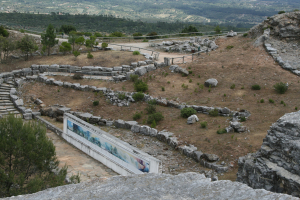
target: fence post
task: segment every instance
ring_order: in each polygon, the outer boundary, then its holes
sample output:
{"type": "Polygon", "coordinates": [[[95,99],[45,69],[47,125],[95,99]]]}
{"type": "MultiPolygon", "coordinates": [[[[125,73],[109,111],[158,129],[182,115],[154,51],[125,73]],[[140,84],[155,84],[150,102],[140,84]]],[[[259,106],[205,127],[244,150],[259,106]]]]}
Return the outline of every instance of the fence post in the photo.
{"type": "Polygon", "coordinates": [[[192,60],[193,62],[193,58],[194,54],[192,54],[192,60]]]}
{"type": "Polygon", "coordinates": [[[152,57],[153,55],[153,50],[151,55],[152,57]]]}
{"type": "Polygon", "coordinates": [[[173,59],[172,57],[172,65],[173,63],[174,57],[173,59]]]}

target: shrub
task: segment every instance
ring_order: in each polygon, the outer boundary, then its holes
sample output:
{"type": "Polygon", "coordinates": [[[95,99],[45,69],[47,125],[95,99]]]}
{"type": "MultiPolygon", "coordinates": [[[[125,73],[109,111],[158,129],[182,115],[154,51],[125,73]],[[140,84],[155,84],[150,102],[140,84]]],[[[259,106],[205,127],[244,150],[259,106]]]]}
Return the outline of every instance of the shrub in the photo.
{"type": "Polygon", "coordinates": [[[99,105],[99,101],[98,100],[94,100],[96,101],[93,101],[93,106],[98,106],[99,105]]]}
{"type": "Polygon", "coordinates": [[[138,51],[133,51],[133,55],[140,55],[140,52],[138,51]]]}
{"type": "Polygon", "coordinates": [[[280,104],[284,104],[284,101],[281,101],[280,104]]]}
{"type": "Polygon", "coordinates": [[[298,110],[297,106],[296,108],[295,106],[295,110],[298,110]]]}
{"type": "Polygon", "coordinates": [[[243,36],[243,37],[247,37],[248,35],[248,33],[244,33],[243,36]]]}
{"type": "Polygon", "coordinates": [[[264,103],[264,99],[262,99],[261,98],[260,103],[264,103]]]}
{"type": "Polygon", "coordinates": [[[140,119],[141,117],[141,113],[136,112],[133,116],[133,119],[136,120],[140,119]]]}
{"type": "Polygon", "coordinates": [[[140,80],[139,80],[134,83],[134,87],[137,92],[144,92],[148,90],[148,87],[147,83],[144,82],[140,80]]]}
{"type": "Polygon", "coordinates": [[[192,79],[189,79],[189,83],[193,82],[192,81],[192,79]]]}
{"type": "Polygon", "coordinates": [[[224,128],[219,129],[217,130],[217,134],[222,134],[227,133],[226,129],[224,128]]]}
{"type": "Polygon", "coordinates": [[[286,12],[284,11],[279,11],[278,14],[282,14],[286,12]]]}
{"type": "Polygon", "coordinates": [[[253,85],[252,85],[251,89],[252,87],[252,90],[260,90],[262,88],[257,84],[253,85]]]}
{"type": "Polygon", "coordinates": [[[278,93],[283,94],[288,90],[288,86],[285,84],[281,82],[279,83],[277,83],[273,86],[278,93]]]}
{"type": "Polygon", "coordinates": [[[230,87],[230,89],[234,89],[235,88],[235,84],[232,84],[230,87]]]}
{"type": "Polygon", "coordinates": [[[89,52],[88,51],[87,57],[88,59],[92,59],[93,57],[93,55],[89,52]]]}
{"type": "Polygon", "coordinates": [[[148,124],[152,124],[154,122],[152,121],[158,122],[164,119],[164,115],[163,117],[162,113],[158,112],[153,114],[152,114],[148,116],[147,122],[148,124]]]}
{"type": "Polygon", "coordinates": [[[143,100],[144,96],[144,94],[140,92],[135,93],[133,96],[132,94],[132,98],[136,101],[140,101],[143,100]]]}
{"type": "Polygon", "coordinates": [[[118,97],[120,100],[124,100],[126,97],[126,95],[122,93],[121,92],[118,96],[118,97]]]}
{"type": "Polygon", "coordinates": [[[246,117],[242,116],[240,119],[241,122],[245,122],[246,121],[246,117]]]}
{"type": "Polygon", "coordinates": [[[152,128],[156,128],[156,121],[154,119],[153,122],[152,122],[150,127],[152,128]]]}
{"type": "Polygon", "coordinates": [[[76,80],[83,79],[83,74],[81,73],[75,73],[72,78],[76,80]]]}
{"type": "Polygon", "coordinates": [[[109,46],[108,45],[108,44],[103,42],[101,46],[103,49],[109,46]]]}
{"type": "Polygon", "coordinates": [[[190,107],[188,108],[183,108],[181,111],[181,115],[183,118],[187,118],[192,115],[195,114],[196,114],[196,110],[190,107]]]}
{"type": "Polygon", "coordinates": [[[205,121],[200,123],[202,128],[206,128],[207,126],[207,122],[205,121]]]}
{"type": "Polygon", "coordinates": [[[136,82],[138,80],[139,76],[135,74],[131,74],[130,76],[130,80],[133,82],[136,82]]]}
{"type": "Polygon", "coordinates": [[[146,108],[145,109],[147,112],[147,114],[154,114],[156,111],[156,106],[154,105],[148,104],[146,108]]]}
{"type": "Polygon", "coordinates": [[[235,47],[231,45],[230,45],[229,45],[225,48],[227,49],[231,49],[235,47]]]}
{"type": "Polygon", "coordinates": [[[162,91],[165,91],[165,89],[166,88],[162,87],[162,91]]]}
{"type": "Polygon", "coordinates": [[[274,103],[274,100],[270,99],[269,98],[269,103],[274,103]]]}
{"type": "Polygon", "coordinates": [[[215,108],[215,109],[209,111],[209,115],[215,117],[219,115],[219,110],[215,108]]]}
{"type": "Polygon", "coordinates": [[[145,39],[141,42],[149,42],[147,41],[149,40],[145,39]]]}
{"type": "Polygon", "coordinates": [[[148,103],[150,105],[156,105],[157,103],[156,99],[151,99],[153,100],[149,100],[148,103]]]}

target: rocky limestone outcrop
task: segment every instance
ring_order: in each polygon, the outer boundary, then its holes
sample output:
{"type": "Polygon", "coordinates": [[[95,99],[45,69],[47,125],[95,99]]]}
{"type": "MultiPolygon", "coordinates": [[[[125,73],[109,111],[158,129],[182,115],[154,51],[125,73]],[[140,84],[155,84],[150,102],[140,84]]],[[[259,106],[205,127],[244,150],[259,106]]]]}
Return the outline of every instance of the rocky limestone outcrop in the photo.
{"type": "Polygon", "coordinates": [[[237,175],[237,181],[244,183],[255,189],[262,188],[273,192],[286,193],[300,198],[300,111],[286,114],[271,126],[266,137],[263,141],[261,148],[255,154],[249,154],[243,157],[240,157],[238,162],[239,168],[237,175]]]}
{"type": "Polygon", "coordinates": [[[266,29],[270,28],[270,36],[273,37],[280,39],[291,40],[296,40],[300,38],[300,29],[299,25],[300,21],[300,11],[295,11],[297,12],[292,12],[281,14],[275,15],[265,20],[261,23],[255,26],[249,31],[249,35],[253,38],[256,38],[262,35],[266,29]]]}
{"type": "Polygon", "coordinates": [[[210,178],[205,178],[205,175],[194,173],[186,173],[174,176],[165,174],[148,174],[128,176],[117,176],[109,178],[103,178],[95,179],[89,182],[67,185],[49,189],[32,194],[6,198],[12,200],[16,200],[20,199],[24,200],[28,199],[32,200],[61,199],[70,199],[74,200],[91,199],[113,200],[142,199],[152,200],[165,199],[212,199],[216,200],[220,199],[257,199],[272,200],[276,199],[285,200],[299,199],[288,195],[274,193],[261,189],[255,190],[242,183],[225,180],[212,182],[210,178]]]}

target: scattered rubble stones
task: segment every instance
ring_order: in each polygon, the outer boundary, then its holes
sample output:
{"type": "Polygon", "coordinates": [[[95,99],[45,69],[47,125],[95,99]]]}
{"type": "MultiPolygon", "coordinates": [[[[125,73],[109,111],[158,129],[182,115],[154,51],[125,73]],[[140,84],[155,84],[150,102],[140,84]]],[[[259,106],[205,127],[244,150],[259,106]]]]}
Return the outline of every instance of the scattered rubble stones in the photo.
{"type": "Polygon", "coordinates": [[[169,41],[164,41],[161,43],[153,43],[155,42],[150,43],[150,46],[155,47],[159,49],[161,49],[167,52],[191,52],[191,53],[196,51],[199,52],[209,52],[217,49],[218,47],[218,45],[216,45],[215,41],[211,40],[207,38],[197,37],[190,37],[190,40],[178,41],[179,40],[169,41]]]}

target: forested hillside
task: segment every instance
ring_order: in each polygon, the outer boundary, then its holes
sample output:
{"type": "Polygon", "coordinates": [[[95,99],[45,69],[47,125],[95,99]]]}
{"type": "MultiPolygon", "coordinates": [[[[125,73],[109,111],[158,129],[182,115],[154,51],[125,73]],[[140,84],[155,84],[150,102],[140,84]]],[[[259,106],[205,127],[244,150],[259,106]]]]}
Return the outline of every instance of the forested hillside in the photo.
{"type": "Polygon", "coordinates": [[[0,12],[13,12],[46,13],[50,14],[51,12],[60,13],[99,15],[110,15],[151,22],[164,20],[165,21],[174,21],[201,22],[236,23],[259,23],[268,16],[272,16],[281,10],[290,11],[300,7],[300,0],[269,0],[265,1],[261,0],[252,1],[244,0],[182,0],[178,1],[172,0],[91,0],[54,0],[50,1],[30,0],[7,0],[0,2],[0,12]]]}
{"type": "MultiPolygon", "coordinates": [[[[163,34],[176,33],[181,32],[184,27],[188,26],[192,23],[175,22],[159,22],[151,23],[139,21],[135,21],[128,19],[120,18],[116,18],[112,16],[108,15],[68,15],[70,14],[62,15],[58,15],[54,13],[52,15],[40,14],[12,13],[0,13],[0,25],[4,25],[13,29],[17,29],[18,30],[22,29],[34,31],[39,32],[43,32],[49,24],[53,24],[55,28],[59,28],[63,25],[71,25],[75,27],[77,31],[88,32],[100,32],[109,34],[116,31],[124,33],[128,35],[132,35],[132,33],[139,32],[143,34],[146,34],[150,32],[156,32],[159,34],[163,34]]],[[[198,31],[212,31],[216,28],[214,24],[208,25],[210,24],[205,25],[198,23],[193,23],[197,27],[198,31]]],[[[248,30],[245,28],[237,28],[229,26],[223,26],[222,29],[229,30],[233,29],[234,30],[241,31],[248,30]]]]}

